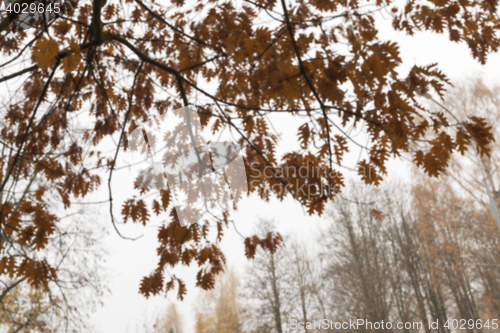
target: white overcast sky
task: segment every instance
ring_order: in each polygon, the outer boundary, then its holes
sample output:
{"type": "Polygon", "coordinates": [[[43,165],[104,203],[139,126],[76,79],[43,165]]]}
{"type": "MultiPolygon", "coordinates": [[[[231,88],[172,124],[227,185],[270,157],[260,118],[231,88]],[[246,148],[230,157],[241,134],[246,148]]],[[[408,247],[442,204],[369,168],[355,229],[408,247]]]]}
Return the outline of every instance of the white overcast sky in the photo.
{"type": "MultiPolygon", "coordinates": [[[[151,318],[167,307],[170,301],[163,297],[153,297],[147,300],[138,293],[139,284],[142,277],[149,274],[156,266],[157,227],[161,222],[153,220],[147,227],[132,225],[119,225],[121,232],[128,236],[145,235],[140,239],[133,242],[119,238],[110,226],[109,235],[104,242],[110,253],[106,261],[109,268],[111,295],[104,299],[104,306],[93,315],[92,322],[96,327],[98,332],[107,333],[133,333],[144,323],[145,317],[151,318]]],[[[399,33],[395,33],[390,27],[388,21],[384,21],[379,14],[380,23],[384,26],[379,35],[380,40],[394,40],[399,43],[403,64],[400,73],[406,73],[414,64],[423,65],[438,63],[441,70],[454,82],[475,75],[482,75],[489,83],[500,83],[498,79],[500,72],[500,54],[490,55],[486,65],[481,65],[473,59],[469,50],[465,44],[451,43],[446,35],[435,35],[427,33],[417,33],[412,37],[399,33]]],[[[291,200],[280,202],[273,200],[269,203],[265,203],[253,196],[243,200],[233,217],[240,232],[249,236],[258,217],[274,218],[278,225],[279,231],[291,233],[306,239],[312,239],[317,231],[322,218],[306,216],[299,205],[291,200]]],[[[189,333],[194,332],[192,305],[198,291],[194,287],[194,269],[180,269],[174,273],[188,282],[188,297],[179,307],[185,320],[184,332],[189,333]]],[[[241,238],[231,230],[226,234],[222,245],[230,265],[242,272],[246,261],[241,238]]],[[[117,173],[113,185],[116,196],[127,191],[127,184],[131,183],[131,174],[117,173]]],[[[295,124],[282,121],[274,122],[276,130],[286,137],[294,138],[296,131],[295,124]]],[[[392,162],[389,176],[405,177],[405,163],[392,162]]],[[[357,159],[358,149],[345,164],[353,168],[357,159]]],[[[169,298],[176,302],[174,293],[169,298]]],[[[116,211],[118,216],[119,206],[116,211]]]]}

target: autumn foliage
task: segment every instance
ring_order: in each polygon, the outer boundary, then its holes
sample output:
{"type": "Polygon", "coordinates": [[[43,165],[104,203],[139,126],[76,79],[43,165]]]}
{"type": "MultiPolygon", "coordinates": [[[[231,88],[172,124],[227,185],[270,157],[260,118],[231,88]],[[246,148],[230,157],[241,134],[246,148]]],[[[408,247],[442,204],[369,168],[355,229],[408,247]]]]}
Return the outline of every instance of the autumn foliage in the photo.
{"type": "MultiPolygon", "coordinates": [[[[232,2],[208,1],[91,0],[70,3],[52,22],[41,22],[37,29],[23,30],[14,24],[17,15],[9,15],[0,22],[1,79],[3,95],[0,134],[0,212],[1,244],[0,273],[23,278],[35,285],[56,278],[54,269],[34,255],[54,232],[62,216],[75,208],[74,203],[107,184],[109,188],[110,219],[146,224],[153,218],[167,222],[158,232],[158,266],[153,274],[144,278],[140,290],[146,296],[175,289],[181,299],[186,292],[185,283],[174,275],[166,278],[166,268],[194,263],[201,267],[196,278],[200,287],[207,289],[214,286],[214,276],[223,270],[224,256],[218,245],[209,239],[208,222],[181,228],[171,204],[169,190],[152,191],[138,188],[125,203],[113,202],[111,180],[119,152],[127,149],[127,134],[152,115],[165,113],[186,105],[196,108],[203,126],[216,134],[228,128],[234,134],[243,150],[251,183],[248,193],[258,193],[262,199],[292,197],[305,207],[309,214],[322,214],[325,206],[344,186],[341,164],[350,144],[359,144],[344,130],[349,126],[361,127],[370,138],[367,158],[359,162],[359,174],[366,184],[379,185],[386,173],[386,163],[390,157],[407,154],[431,176],[439,176],[446,168],[454,151],[465,152],[469,136],[474,138],[481,153],[488,154],[487,144],[492,140],[491,129],[481,118],[471,117],[466,122],[467,131],[450,132],[445,129],[450,125],[444,113],[426,110],[416,92],[434,92],[441,96],[449,82],[437,65],[415,66],[407,73],[400,73],[401,60],[397,43],[383,39],[377,28],[376,11],[390,10],[393,28],[411,35],[420,30],[449,35],[450,40],[467,44],[474,58],[483,64],[488,55],[498,49],[500,23],[494,14],[497,0],[444,0],[396,2],[388,1],[265,0],[245,1],[240,10],[232,2]],[[291,117],[298,119],[297,147],[282,154],[276,154],[279,139],[270,128],[269,113],[285,121],[291,117]],[[320,187],[322,192],[312,197],[301,192],[296,182],[276,172],[282,167],[319,166],[324,172],[311,174],[299,181],[320,187]],[[427,138],[432,135],[425,148],[411,150],[410,143],[427,138]],[[19,249],[28,249],[20,257],[7,250],[7,243],[19,249]],[[116,142],[112,152],[104,143],[116,142]],[[271,167],[273,174],[262,172],[271,167]],[[122,217],[117,214],[120,205],[122,217]]],[[[249,237],[245,242],[248,257],[253,257],[257,246],[275,251],[280,243],[279,235],[271,234],[266,238],[249,237]]],[[[221,239],[229,223],[227,217],[216,224],[217,239],[221,239]]]]}

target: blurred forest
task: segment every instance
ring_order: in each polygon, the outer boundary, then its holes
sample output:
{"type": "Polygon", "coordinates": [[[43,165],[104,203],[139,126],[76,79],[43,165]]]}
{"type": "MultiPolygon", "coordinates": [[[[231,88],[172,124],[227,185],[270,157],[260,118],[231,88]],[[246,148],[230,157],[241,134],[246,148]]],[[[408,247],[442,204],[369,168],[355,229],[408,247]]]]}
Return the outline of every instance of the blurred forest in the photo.
{"type": "MultiPolygon", "coordinates": [[[[464,199],[446,186],[436,181],[426,181],[415,187],[400,181],[381,189],[367,190],[355,185],[350,194],[368,201],[376,201],[377,208],[383,215],[375,216],[370,204],[339,201],[328,210],[328,225],[318,236],[316,245],[285,236],[285,246],[273,254],[259,249],[254,260],[248,264],[242,276],[238,276],[231,268],[218,278],[214,290],[201,293],[197,301],[195,333],[233,332],[272,333],[290,332],[287,327],[293,318],[299,322],[310,322],[328,319],[341,322],[362,318],[372,322],[422,322],[425,329],[438,319],[441,324],[439,330],[424,329],[420,332],[454,332],[443,325],[449,319],[469,319],[485,321],[500,318],[500,247],[497,227],[490,213],[476,205],[473,200],[464,199]]],[[[418,330],[358,330],[332,330],[344,332],[419,332],[418,330]]],[[[257,225],[257,233],[274,229],[272,221],[262,220],[257,225]]],[[[171,326],[154,332],[183,332],[174,328],[174,321],[170,321],[171,326]]],[[[325,332],[330,330],[301,329],[296,332],[325,332]]],[[[500,332],[500,330],[479,330],[467,329],[466,332],[500,332]]]]}
{"type": "MultiPolygon", "coordinates": [[[[298,329],[297,332],[325,332],[330,331],[353,332],[500,332],[492,328],[456,330],[443,327],[447,320],[458,319],[487,321],[500,318],[500,237],[473,153],[468,151],[452,160],[452,166],[445,176],[438,179],[431,179],[415,168],[411,180],[393,178],[377,188],[353,183],[349,184],[345,196],[357,201],[337,199],[329,208],[325,218],[327,222],[317,235],[316,242],[298,239],[294,234],[283,235],[284,246],[274,253],[258,249],[255,258],[249,261],[241,277],[230,267],[217,281],[214,291],[202,292],[197,303],[195,333],[225,332],[278,333],[293,331],[288,329],[290,321],[311,322],[327,319],[340,322],[362,318],[372,322],[421,322],[424,329],[345,330],[298,329]],[[437,331],[429,329],[429,323],[438,320],[442,323],[437,331]]],[[[458,115],[479,114],[490,120],[496,130],[500,115],[499,88],[487,86],[480,78],[470,78],[455,87],[445,99],[458,115]]],[[[499,191],[500,148],[495,145],[489,158],[482,158],[489,184],[495,194],[499,191]]],[[[276,231],[276,224],[272,220],[262,219],[255,226],[255,233],[263,238],[269,231],[276,231]]],[[[172,332],[179,333],[171,323],[172,332]]]]}

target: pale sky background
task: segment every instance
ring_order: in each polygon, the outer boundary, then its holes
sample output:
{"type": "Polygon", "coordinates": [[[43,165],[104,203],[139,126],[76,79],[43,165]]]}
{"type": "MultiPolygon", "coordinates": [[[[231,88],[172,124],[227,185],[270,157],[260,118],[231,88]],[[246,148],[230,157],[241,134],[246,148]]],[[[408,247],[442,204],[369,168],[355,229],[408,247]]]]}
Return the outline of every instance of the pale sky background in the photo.
{"type": "MultiPolygon", "coordinates": [[[[136,241],[123,240],[116,235],[106,215],[102,217],[109,222],[109,235],[105,240],[105,246],[109,251],[107,262],[111,294],[104,299],[104,304],[91,318],[97,332],[106,333],[131,333],[140,332],[139,328],[148,319],[151,323],[155,316],[169,306],[169,300],[162,296],[152,297],[146,300],[138,291],[140,280],[156,268],[157,228],[161,220],[154,217],[147,227],[129,224],[118,226],[123,234],[131,237],[145,234],[142,238],[136,241]]],[[[427,33],[417,33],[412,37],[393,32],[388,22],[378,13],[379,20],[383,27],[380,32],[379,40],[395,40],[399,43],[403,65],[400,73],[406,74],[413,64],[426,65],[437,62],[441,70],[454,82],[475,75],[480,75],[489,83],[499,83],[500,65],[500,54],[491,55],[486,65],[481,65],[473,59],[467,45],[449,42],[447,34],[438,36],[427,33]]],[[[238,207],[238,211],[231,217],[236,221],[237,229],[244,235],[250,235],[256,220],[260,217],[272,218],[277,222],[278,230],[283,233],[290,233],[305,240],[312,240],[316,237],[319,227],[323,222],[320,217],[309,217],[304,214],[300,205],[290,199],[280,202],[274,199],[268,204],[253,196],[242,200],[238,207]]],[[[194,332],[193,304],[198,290],[194,286],[194,276],[197,269],[175,269],[175,274],[187,282],[188,294],[183,304],[176,301],[174,292],[169,296],[170,300],[177,302],[185,321],[184,333],[194,332]]],[[[230,265],[242,273],[246,262],[242,239],[230,228],[223,240],[222,247],[230,265]]],[[[119,216],[119,193],[126,193],[134,175],[126,172],[116,173],[113,183],[116,207],[115,216],[119,216]]],[[[282,135],[282,144],[286,143],[287,136],[295,140],[296,130],[295,121],[288,116],[287,122],[282,120],[274,122],[275,129],[282,135]]],[[[407,178],[408,164],[401,162],[391,162],[389,166],[389,177],[407,178]]],[[[352,147],[353,152],[344,165],[354,167],[360,151],[352,147]]],[[[102,194],[106,200],[107,191],[102,194]]],[[[103,209],[103,214],[107,214],[107,209],[103,209]]]]}

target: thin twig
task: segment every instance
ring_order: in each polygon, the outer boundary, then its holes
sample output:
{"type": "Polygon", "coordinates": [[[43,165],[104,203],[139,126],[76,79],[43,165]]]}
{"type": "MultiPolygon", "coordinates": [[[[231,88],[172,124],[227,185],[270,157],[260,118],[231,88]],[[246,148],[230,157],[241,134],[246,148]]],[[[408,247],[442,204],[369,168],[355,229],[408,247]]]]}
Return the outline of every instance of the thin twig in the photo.
{"type": "Polygon", "coordinates": [[[111,166],[110,173],[108,180],[109,201],[110,205],[110,214],[112,223],[116,231],[119,236],[125,239],[132,240],[136,240],[142,237],[144,235],[138,236],[140,237],[134,238],[124,237],[119,231],[116,225],[113,212],[113,199],[112,194],[111,183],[114,167],[116,163],[121,144],[132,107],[133,96],[138,76],[140,73],[144,62],[143,60],[140,64],[138,69],[134,77],[133,83],[130,94],[129,99],[129,105],[124,121],[118,143],[113,162],[111,166]]]}

